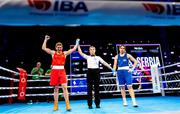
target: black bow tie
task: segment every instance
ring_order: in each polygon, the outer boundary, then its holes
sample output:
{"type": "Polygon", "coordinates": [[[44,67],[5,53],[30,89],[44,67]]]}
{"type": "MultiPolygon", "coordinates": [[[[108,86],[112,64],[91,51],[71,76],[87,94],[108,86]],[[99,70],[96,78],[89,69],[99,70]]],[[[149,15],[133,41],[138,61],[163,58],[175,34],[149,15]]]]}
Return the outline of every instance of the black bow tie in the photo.
{"type": "Polygon", "coordinates": [[[91,57],[95,57],[95,55],[90,55],[91,57]]]}

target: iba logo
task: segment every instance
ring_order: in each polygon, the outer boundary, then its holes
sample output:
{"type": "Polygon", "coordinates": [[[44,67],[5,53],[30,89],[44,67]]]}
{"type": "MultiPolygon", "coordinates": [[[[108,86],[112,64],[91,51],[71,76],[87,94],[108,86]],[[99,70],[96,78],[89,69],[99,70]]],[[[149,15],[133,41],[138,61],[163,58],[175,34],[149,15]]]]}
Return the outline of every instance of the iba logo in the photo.
{"type": "Polygon", "coordinates": [[[35,7],[37,9],[46,11],[47,10],[51,7],[51,3],[50,0],[28,0],[28,2],[31,7],[35,7]]]}
{"type": "Polygon", "coordinates": [[[156,14],[162,15],[162,14],[174,16],[180,16],[180,4],[159,4],[147,3],[143,3],[143,5],[147,11],[149,11],[156,14]]]}
{"type": "Polygon", "coordinates": [[[165,9],[163,5],[159,4],[145,3],[143,5],[147,11],[150,11],[154,13],[161,14],[165,11],[165,9]]]}
{"type": "Polygon", "coordinates": [[[85,3],[86,2],[81,1],[77,2],[64,0],[28,0],[29,6],[30,6],[37,9],[37,10],[46,11],[51,9],[52,11],[57,12],[88,12],[88,9],[85,3]]]}

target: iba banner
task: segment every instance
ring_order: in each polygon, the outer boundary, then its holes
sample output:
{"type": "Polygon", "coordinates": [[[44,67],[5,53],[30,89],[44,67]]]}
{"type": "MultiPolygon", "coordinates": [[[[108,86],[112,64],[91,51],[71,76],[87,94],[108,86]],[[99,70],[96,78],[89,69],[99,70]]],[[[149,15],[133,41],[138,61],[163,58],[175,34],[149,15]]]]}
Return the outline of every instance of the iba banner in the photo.
{"type": "Polygon", "coordinates": [[[180,3],[170,2],[153,2],[131,1],[102,1],[104,0],[98,1],[92,0],[88,1],[88,0],[84,1],[80,0],[0,0],[0,25],[14,25],[18,26],[37,25],[65,25],[69,26],[88,25],[159,25],[163,26],[174,25],[180,25],[180,3]]]}
{"type": "Polygon", "coordinates": [[[20,77],[19,81],[18,94],[18,100],[25,100],[26,92],[27,78],[27,73],[24,69],[20,68],[16,68],[19,70],[19,75],[20,77]]]}

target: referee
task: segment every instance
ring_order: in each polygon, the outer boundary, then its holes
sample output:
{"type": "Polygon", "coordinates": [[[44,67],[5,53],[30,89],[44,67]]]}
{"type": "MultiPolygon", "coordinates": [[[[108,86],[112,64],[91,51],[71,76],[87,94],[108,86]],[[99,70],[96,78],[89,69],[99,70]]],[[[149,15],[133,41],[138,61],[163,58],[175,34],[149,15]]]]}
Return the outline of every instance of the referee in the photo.
{"type": "Polygon", "coordinates": [[[93,86],[94,84],[95,98],[95,102],[96,108],[100,108],[100,99],[99,90],[100,76],[99,63],[101,63],[105,66],[112,70],[114,72],[113,68],[99,56],[96,56],[95,51],[96,53],[96,48],[94,46],[90,46],[89,49],[89,51],[90,55],[85,55],[87,54],[83,53],[79,45],[78,47],[78,51],[81,56],[87,60],[87,65],[88,69],[87,74],[87,86],[88,98],[87,100],[88,104],[88,108],[90,109],[94,108],[92,106],[92,94],[93,86]]]}

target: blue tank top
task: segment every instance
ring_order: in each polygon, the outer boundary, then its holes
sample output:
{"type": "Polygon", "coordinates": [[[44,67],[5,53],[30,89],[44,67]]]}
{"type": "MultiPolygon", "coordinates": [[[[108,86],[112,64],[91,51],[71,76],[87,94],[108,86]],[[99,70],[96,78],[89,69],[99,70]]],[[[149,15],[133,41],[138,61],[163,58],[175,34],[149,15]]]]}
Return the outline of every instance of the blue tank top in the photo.
{"type": "Polygon", "coordinates": [[[127,54],[126,52],[124,56],[120,56],[120,54],[118,54],[118,67],[130,66],[129,65],[129,60],[127,56],[127,54]]]}

